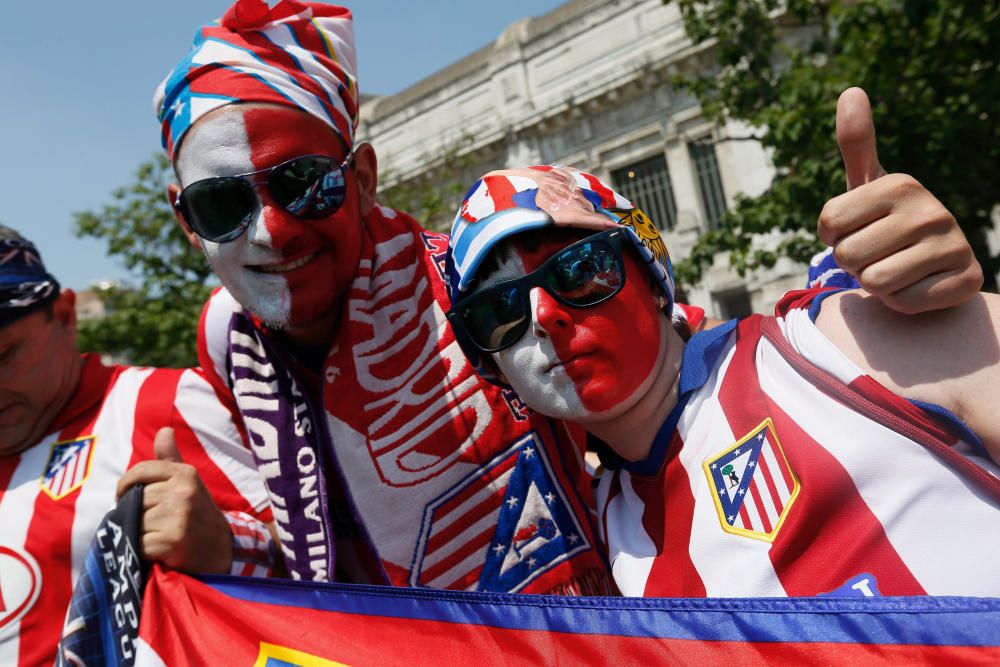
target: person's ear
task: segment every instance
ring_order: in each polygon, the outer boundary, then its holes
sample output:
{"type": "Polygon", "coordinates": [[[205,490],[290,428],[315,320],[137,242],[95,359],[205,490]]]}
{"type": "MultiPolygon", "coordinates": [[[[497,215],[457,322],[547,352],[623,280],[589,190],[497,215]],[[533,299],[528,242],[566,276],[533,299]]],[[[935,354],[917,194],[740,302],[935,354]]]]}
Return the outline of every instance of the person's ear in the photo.
{"type": "Polygon", "coordinates": [[[360,201],[360,212],[362,216],[367,215],[376,204],[377,180],[377,158],[374,148],[367,142],[362,142],[354,148],[353,168],[357,179],[360,201]]]}
{"type": "Polygon", "coordinates": [[[184,216],[179,204],[179,196],[181,192],[180,186],[175,183],[170,183],[167,187],[167,193],[168,203],[183,232],[188,240],[190,245],[196,249],[201,250],[201,238],[191,229],[184,216]]]}
{"type": "Polygon", "coordinates": [[[76,300],[75,293],[71,288],[63,288],[59,295],[53,303],[53,316],[62,326],[67,331],[75,338],[77,327],[77,320],[75,304],[76,300]]]}

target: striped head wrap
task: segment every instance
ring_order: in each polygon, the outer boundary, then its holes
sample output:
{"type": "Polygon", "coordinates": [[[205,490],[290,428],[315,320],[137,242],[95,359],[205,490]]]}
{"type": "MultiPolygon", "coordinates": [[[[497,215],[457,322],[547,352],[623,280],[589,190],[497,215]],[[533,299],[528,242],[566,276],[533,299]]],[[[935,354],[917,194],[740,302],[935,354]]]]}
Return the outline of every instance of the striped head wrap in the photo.
{"type": "Polygon", "coordinates": [[[154,97],[154,108],[160,121],[163,146],[172,160],[184,135],[197,120],[214,109],[230,104],[244,102],[269,102],[300,109],[324,121],[351,147],[358,116],[358,95],[352,14],[346,8],[318,3],[282,0],[271,9],[264,0],[237,0],[220,19],[198,30],[191,50],[159,86],[154,97]]]}
{"type": "MultiPolygon", "coordinates": [[[[564,166],[535,166],[527,168],[493,171],[476,181],[465,196],[452,227],[445,263],[450,298],[455,302],[475,289],[476,272],[493,249],[505,238],[550,226],[589,229],[595,233],[620,226],[629,230],[628,235],[640,258],[666,296],[665,313],[675,316],[675,286],[669,253],[656,225],[637,207],[593,175],[564,166]]],[[[488,381],[503,386],[490,359],[482,358],[476,347],[459,337],[459,344],[480,375],[488,381]]]]}
{"type": "Polygon", "coordinates": [[[10,228],[0,225],[0,326],[4,326],[32,312],[42,305],[55,299],[59,293],[59,284],[53,276],[48,273],[34,244],[10,228]]]}

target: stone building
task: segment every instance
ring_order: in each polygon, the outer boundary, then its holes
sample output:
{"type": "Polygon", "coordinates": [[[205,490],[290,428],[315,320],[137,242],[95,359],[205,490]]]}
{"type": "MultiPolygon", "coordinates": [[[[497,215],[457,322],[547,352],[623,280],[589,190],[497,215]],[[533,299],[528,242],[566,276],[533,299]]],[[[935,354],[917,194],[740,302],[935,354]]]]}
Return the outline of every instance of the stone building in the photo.
{"type": "MultiPolygon", "coordinates": [[[[368,98],[362,103],[359,136],[374,143],[387,186],[409,181],[428,182],[442,166],[442,155],[458,152],[467,157],[468,183],[487,169],[503,166],[554,163],[577,166],[602,177],[642,207],[660,225],[674,260],[685,257],[701,232],[712,227],[737,193],[755,195],[766,189],[774,173],[770,160],[747,128],[735,125],[717,126],[706,122],[695,99],[669,86],[670,77],[679,72],[713,67],[709,51],[688,41],[677,6],[656,0],[571,0],[546,14],[518,21],[505,29],[497,40],[397,94],[368,98]]],[[[804,285],[805,267],[783,259],[772,269],[741,277],[729,269],[726,257],[718,257],[698,286],[686,286],[687,298],[720,318],[769,311],[783,292],[804,285]]]]}

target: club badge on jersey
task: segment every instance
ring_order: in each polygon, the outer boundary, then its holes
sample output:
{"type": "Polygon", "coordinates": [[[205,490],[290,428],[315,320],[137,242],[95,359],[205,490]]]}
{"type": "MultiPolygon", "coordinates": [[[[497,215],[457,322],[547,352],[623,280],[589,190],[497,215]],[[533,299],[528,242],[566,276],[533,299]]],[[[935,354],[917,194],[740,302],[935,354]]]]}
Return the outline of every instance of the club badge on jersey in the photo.
{"type": "Polygon", "coordinates": [[[723,530],[730,533],[770,542],[775,540],[799,493],[800,483],[790,466],[780,444],[773,422],[768,418],[728,448],[703,464],[723,530]]]}
{"type": "Polygon", "coordinates": [[[92,434],[75,439],[54,443],[45,471],[39,481],[45,493],[54,500],[58,500],[68,495],[80,487],[86,479],[90,471],[96,439],[92,434]]]}

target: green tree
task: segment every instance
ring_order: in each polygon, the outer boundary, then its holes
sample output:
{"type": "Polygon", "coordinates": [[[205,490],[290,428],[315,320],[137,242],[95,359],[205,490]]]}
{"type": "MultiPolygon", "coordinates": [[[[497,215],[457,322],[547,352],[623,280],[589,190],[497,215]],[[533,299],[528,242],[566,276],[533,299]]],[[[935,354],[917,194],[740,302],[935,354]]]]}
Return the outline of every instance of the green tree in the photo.
{"type": "Polygon", "coordinates": [[[134,182],[113,192],[112,203],[105,205],[100,212],[76,213],[76,235],[104,240],[109,256],[118,258],[135,277],[136,284],[115,285],[97,290],[108,311],[107,317],[80,322],[79,349],[123,356],[132,364],[179,367],[196,365],[196,330],[201,309],[210,292],[206,283],[212,272],[202,254],[191,247],[177,225],[166,197],[166,187],[172,176],[166,156],[158,155],[139,166],[134,182]]]}
{"type": "Polygon", "coordinates": [[[678,273],[683,280],[696,281],[717,251],[730,251],[730,263],[740,272],[773,264],[781,254],[803,262],[818,248],[814,234],[816,219],[825,201],[844,190],[844,174],[833,131],[838,93],[853,85],[865,88],[872,102],[881,162],[888,171],[910,173],[952,210],[977,253],[991,289],[1000,260],[990,256],[985,240],[991,209],[1000,199],[1000,47],[1000,0],[678,0],[687,33],[694,42],[713,50],[718,70],[678,76],[675,83],[694,92],[708,117],[716,121],[738,120],[751,125],[755,137],[771,152],[777,173],[769,189],[758,197],[739,197],[717,230],[704,234],[678,273]],[[774,250],[751,248],[750,236],[776,230],[792,233],[774,250]]]}

